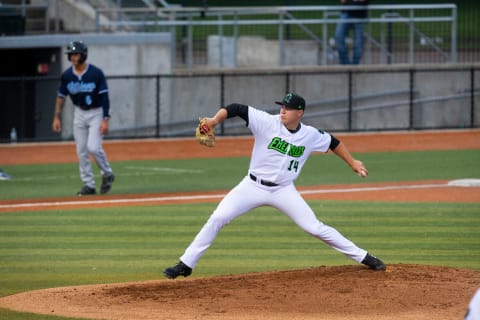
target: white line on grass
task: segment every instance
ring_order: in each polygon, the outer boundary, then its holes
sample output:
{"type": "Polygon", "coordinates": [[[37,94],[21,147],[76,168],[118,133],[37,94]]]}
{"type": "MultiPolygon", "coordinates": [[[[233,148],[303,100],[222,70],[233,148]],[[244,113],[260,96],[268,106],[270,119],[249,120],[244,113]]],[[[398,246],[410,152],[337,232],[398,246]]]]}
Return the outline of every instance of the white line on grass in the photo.
{"type": "Polygon", "coordinates": [[[216,195],[209,195],[187,196],[156,197],[144,198],[118,199],[91,200],[87,201],[61,201],[49,202],[27,203],[4,205],[0,205],[0,209],[28,208],[33,207],[40,207],[63,206],[67,206],[84,205],[107,204],[115,204],[134,203],[157,202],[177,200],[199,200],[219,198],[225,196],[225,194],[218,194],[216,195]]]}
{"type": "MultiPolygon", "coordinates": [[[[0,209],[8,209],[31,208],[63,206],[112,204],[139,203],[175,201],[185,200],[189,201],[196,200],[204,200],[221,198],[225,196],[223,192],[222,194],[181,196],[166,196],[143,198],[115,199],[90,200],[74,201],[35,202],[30,203],[10,204],[0,205],[0,209]]],[[[299,191],[302,194],[315,194],[340,193],[374,191],[413,189],[451,187],[451,185],[444,183],[438,183],[436,184],[402,185],[390,186],[368,187],[333,189],[316,189],[299,191]]]]}
{"type": "Polygon", "coordinates": [[[445,183],[439,184],[432,184],[410,185],[384,186],[380,187],[361,187],[355,188],[333,189],[307,190],[301,191],[302,194],[308,194],[331,193],[343,193],[354,192],[377,191],[394,190],[413,189],[430,188],[447,187],[452,186],[445,183]]]}

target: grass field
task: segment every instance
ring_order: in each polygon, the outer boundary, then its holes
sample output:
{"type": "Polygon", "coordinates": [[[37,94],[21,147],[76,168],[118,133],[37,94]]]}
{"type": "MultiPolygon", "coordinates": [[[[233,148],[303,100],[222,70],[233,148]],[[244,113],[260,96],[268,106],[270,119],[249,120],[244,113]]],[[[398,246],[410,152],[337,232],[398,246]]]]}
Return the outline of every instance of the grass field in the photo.
{"type": "MultiPolygon", "coordinates": [[[[459,150],[455,151],[436,151],[381,153],[367,153],[358,155],[367,166],[370,173],[368,179],[360,179],[341,161],[337,157],[330,154],[313,156],[307,162],[296,184],[300,186],[325,184],[428,180],[435,179],[456,179],[473,177],[480,178],[480,171],[478,167],[480,160],[480,150],[459,150]]],[[[116,174],[116,181],[112,194],[127,194],[215,190],[227,190],[237,184],[247,171],[249,158],[241,157],[240,158],[179,160],[135,161],[113,162],[112,166],[116,174]]],[[[2,166],[3,169],[15,178],[10,181],[0,181],[0,200],[61,197],[74,196],[81,186],[78,174],[78,165],[75,163],[62,164],[2,166]]]]}
{"type": "MultiPolygon", "coordinates": [[[[151,205],[115,208],[98,208],[28,212],[0,213],[0,296],[37,289],[62,286],[160,279],[163,268],[175,262],[215,207],[216,203],[179,205],[151,205]]],[[[449,266],[480,270],[480,203],[410,203],[327,201],[308,201],[322,221],[335,227],[360,246],[372,251],[388,263],[407,263],[449,266]]],[[[233,222],[223,230],[199,263],[192,277],[199,277],[260,271],[305,268],[321,265],[345,265],[353,262],[304,233],[285,216],[270,208],[259,208],[233,222]]],[[[229,189],[237,183],[245,173],[248,166],[248,158],[169,161],[133,161],[112,163],[118,178],[112,194],[147,193],[229,189]]],[[[357,154],[368,166],[371,175],[364,182],[405,181],[443,179],[480,178],[480,150],[378,153],[357,154]]],[[[2,166],[14,179],[10,181],[0,181],[0,199],[18,199],[72,196],[79,187],[79,182],[76,164],[2,166]]],[[[310,159],[298,181],[298,185],[306,185],[360,182],[341,161],[332,156],[315,156],[310,159]]],[[[33,315],[0,310],[0,319],[59,319],[58,317],[33,315]]]]}

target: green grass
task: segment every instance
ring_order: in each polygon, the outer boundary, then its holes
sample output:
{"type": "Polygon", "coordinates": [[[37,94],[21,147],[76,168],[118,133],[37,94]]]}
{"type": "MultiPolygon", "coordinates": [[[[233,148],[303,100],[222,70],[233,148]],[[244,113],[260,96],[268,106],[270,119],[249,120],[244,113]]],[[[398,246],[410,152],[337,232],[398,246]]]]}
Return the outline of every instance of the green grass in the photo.
{"type": "MultiPolygon", "coordinates": [[[[343,162],[333,155],[317,155],[310,158],[297,181],[297,185],[311,185],[341,183],[361,183],[391,181],[403,181],[441,179],[480,178],[478,166],[480,162],[480,150],[456,150],[454,151],[437,151],[382,153],[368,153],[357,155],[367,166],[370,173],[368,179],[359,179],[343,162]]],[[[234,186],[247,173],[249,158],[179,160],[137,161],[113,162],[112,166],[116,174],[116,181],[111,193],[120,194],[170,192],[213,190],[226,190],[234,186]]],[[[14,179],[10,181],[0,181],[0,200],[74,196],[81,186],[78,173],[78,164],[71,164],[2,166],[5,171],[12,175],[14,179]]],[[[101,181],[97,173],[97,183],[101,181]]]]}
{"type": "MultiPolygon", "coordinates": [[[[217,203],[156,206],[152,205],[117,208],[97,208],[28,212],[0,213],[0,296],[37,289],[62,286],[160,279],[163,268],[175,263],[211,213],[217,203]]],[[[480,270],[480,204],[309,201],[320,220],[336,228],[354,242],[390,263],[412,263],[467,268],[480,270]]],[[[284,215],[271,208],[263,207],[237,219],[223,229],[212,246],[201,259],[192,277],[199,277],[238,273],[305,268],[321,265],[346,265],[354,262],[305,233],[284,215]]],[[[369,179],[359,179],[342,161],[331,155],[311,157],[298,181],[297,185],[442,179],[479,178],[480,150],[451,151],[368,153],[355,155],[366,163],[370,171],[369,179]]],[[[204,159],[169,161],[133,161],[112,163],[118,178],[111,193],[118,194],[230,189],[245,175],[248,167],[248,157],[227,159],[204,159]]],[[[59,197],[73,195],[80,185],[76,164],[1,167],[15,178],[10,181],[0,181],[0,199],[59,197]]],[[[0,319],[68,319],[0,310],[0,319]]]]}
{"type": "MultiPolygon", "coordinates": [[[[214,209],[215,204],[178,205],[113,208],[99,208],[61,211],[25,212],[0,215],[0,296],[36,289],[74,285],[159,279],[163,268],[175,262],[214,209]]],[[[480,204],[402,203],[371,203],[355,202],[311,201],[312,207],[322,221],[333,226],[360,246],[379,256],[388,263],[413,263],[480,269],[480,204]]],[[[284,215],[273,209],[265,207],[256,210],[234,221],[223,229],[212,246],[201,259],[192,277],[199,277],[226,274],[304,268],[321,265],[345,265],[353,262],[302,231],[284,215]]],[[[44,319],[41,317],[25,317],[21,314],[0,310],[0,318],[17,319],[44,319]]]]}
{"type": "Polygon", "coordinates": [[[17,320],[61,320],[75,319],[77,320],[82,318],[57,317],[53,316],[41,315],[28,313],[12,312],[7,310],[1,309],[0,310],[0,319],[17,320]]]}
{"type": "MultiPolygon", "coordinates": [[[[0,280],[0,296],[28,290],[69,285],[155,279],[160,278],[161,269],[175,262],[209,216],[216,204],[179,205],[84,209],[80,210],[31,212],[0,215],[0,272],[3,276],[0,280]]],[[[322,221],[336,228],[359,245],[379,255],[389,263],[422,263],[480,269],[480,204],[407,204],[310,201],[312,207],[322,221]]],[[[273,209],[265,207],[256,210],[234,221],[222,230],[214,244],[201,260],[193,276],[301,268],[319,265],[331,265],[352,264],[350,260],[306,234],[284,215],[273,209]]]]}

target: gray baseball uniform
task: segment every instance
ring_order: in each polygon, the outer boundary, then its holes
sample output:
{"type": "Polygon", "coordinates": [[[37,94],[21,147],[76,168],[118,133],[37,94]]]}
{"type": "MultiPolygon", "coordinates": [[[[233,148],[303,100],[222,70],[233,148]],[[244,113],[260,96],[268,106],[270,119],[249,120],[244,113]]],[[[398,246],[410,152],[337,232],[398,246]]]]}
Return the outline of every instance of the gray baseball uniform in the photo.
{"type": "Polygon", "coordinates": [[[86,45],[78,40],[70,43],[67,49],[68,58],[73,64],[63,72],[57,94],[56,110],[54,119],[53,128],[56,132],[60,130],[59,116],[65,100],[68,95],[75,106],[74,117],[74,135],[79,163],[80,176],[84,187],[79,191],[78,195],[96,194],[94,176],[90,159],[91,154],[100,170],[102,177],[101,194],[109,191],[114,180],[113,172],[102,146],[103,135],[108,129],[108,123],[110,106],[106,79],[102,70],[94,65],[86,63],[88,50],[86,45]]]}
{"type": "Polygon", "coordinates": [[[104,150],[102,146],[103,135],[101,133],[99,128],[103,118],[103,113],[102,108],[96,108],[85,110],[76,107],[74,113],[74,129],[73,131],[76,144],[77,155],[79,160],[79,165],[80,177],[84,184],[92,188],[95,188],[95,182],[90,158],[91,153],[99,169],[102,176],[108,175],[112,175],[112,169],[108,161],[104,150]]]}

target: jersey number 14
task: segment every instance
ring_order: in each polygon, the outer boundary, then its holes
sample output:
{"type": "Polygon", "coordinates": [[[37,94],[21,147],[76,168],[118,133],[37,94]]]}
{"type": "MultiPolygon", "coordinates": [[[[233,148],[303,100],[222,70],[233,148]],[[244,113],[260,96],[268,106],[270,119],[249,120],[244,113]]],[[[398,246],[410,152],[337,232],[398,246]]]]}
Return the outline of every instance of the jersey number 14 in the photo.
{"type": "Polygon", "coordinates": [[[299,163],[297,160],[291,160],[289,165],[288,170],[290,171],[295,170],[293,171],[297,172],[299,163]]]}

